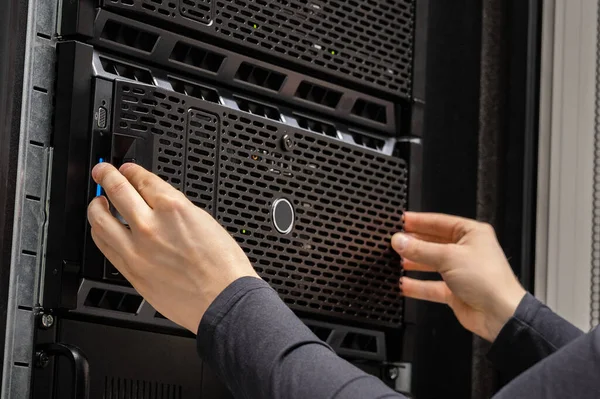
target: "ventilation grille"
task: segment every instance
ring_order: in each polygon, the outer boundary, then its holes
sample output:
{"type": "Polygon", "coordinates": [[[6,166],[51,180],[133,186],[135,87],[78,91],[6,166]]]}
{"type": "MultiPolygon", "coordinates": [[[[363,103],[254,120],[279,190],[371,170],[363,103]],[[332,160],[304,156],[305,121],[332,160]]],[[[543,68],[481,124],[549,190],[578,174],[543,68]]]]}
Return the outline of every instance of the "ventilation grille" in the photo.
{"type": "MultiPolygon", "coordinates": [[[[146,137],[154,142],[153,171],[180,191],[184,191],[194,203],[210,212],[213,204],[214,171],[216,152],[216,117],[195,111],[188,112],[190,106],[185,97],[174,93],[170,95],[152,88],[133,87],[119,82],[117,90],[117,104],[115,108],[117,116],[114,129],[115,133],[119,133],[146,137]]],[[[196,93],[203,89],[198,87],[196,93]]]]}
{"type": "Polygon", "coordinates": [[[211,10],[212,12],[212,0],[180,0],[180,9],[182,15],[197,21],[205,24],[209,23],[212,19],[211,10]]]}
{"type": "Polygon", "coordinates": [[[246,112],[266,118],[277,121],[281,121],[281,115],[277,108],[261,103],[234,95],[233,97],[239,109],[246,112]]]}
{"type": "Polygon", "coordinates": [[[156,88],[140,88],[119,81],[117,85],[117,129],[131,134],[131,123],[141,121],[123,121],[122,117],[130,110],[121,108],[151,101],[156,101],[156,109],[168,109],[164,116],[146,127],[158,139],[169,139],[162,151],[154,150],[157,163],[164,166],[159,171],[167,180],[180,179],[175,186],[184,191],[192,200],[205,209],[214,205],[213,214],[238,241],[261,276],[277,290],[285,302],[296,310],[338,318],[357,320],[370,324],[398,327],[401,322],[401,302],[398,297],[399,259],[390,248],[389,241],[392,234],[402,228],[401,216],[406,202],[406,170],[404,161],[318,134],[284,125],[259,116],[156,88]],[[270,217],[272,202],[279,198],[287,198],[294,206],[296,219],[293,231],[286,236],[276,232],[270,217]],[[185,179],[181,180],[182,173],[165,173],[166,166],[183,157],[185,164],[172,166],[175,172],[184,171],[185,179]],[[282,140],[286,135],[294,141],[290,151],[283,150],[282,140]],[[168,159],[159,161],[166,148],[174,150],[168,159]],[[186,143],[185,150],[181,147],[173,148],[174,143],[186,143]],[[162,126],[159,121],[171,121],[171,127],[162,126]]]}
{"type": "Polygon", "coordinates": [[[219,70],[225,59],[225,56],[209,51],[180,42],[175,45],[175,46],[170,57],[172,60],[183,63],[191,67],[215,73],[219,70]]]}
{"type": "Polygon", "coordinates": [[[294,309],[397,327],[402,320],[398,296],[399,258],[390,250],[389,241],[392,233],[402,228],[401,215],[406,196],[406,170],[401,161],[351,147],[326,137],[287,131],[296,143],[293,152],[286,153],[279,150],[282,133],[278,127],[255,118],[228,113],[223,120],[218,191],[218,219],[238,240],[262,277],[276,289],[287,304],[294,309]],[[273,201],[279,198],[287,198],[293,203],[297,217],[293,232],[285,236],[277,234],[272,227],[270,212],[273,201]]]}
{"type": "Polygon", "coordinates": [[[103,399],[183,399],[183,387],[179,385],[162,383],[155,381],[154,382],[148,381],[106,376],[105,378],[103,399]]]}
{"type": "Polygon", "coordinates": [[[379,104],[367,101],[362,99],[358,99],[355,103],[352,109],[351,113],[357,116],[384,124],[387,123],[386,108],[384,105],[379,104]]]}
{"type": "Polygon", "coordinates": [[[217,140],[218,122],[216,116],[195,110],[190,110],[188,116],[186,172],[185,194],[193,203],[212,213],[213,209],[213,205],[215,181],[216,152],[217,140]]]}
{"type": "Polygon", "coordinates": [[[138,295],[124,293],[116,291],[112,291],[98,288],[92,288],[85,299],[84,306],[89,307],[115,311],[132,314],[136,314],[143,301],[142,297],[138,295]]]}
{"type": "Polygon", "coordinates": [[[286,75],[244,62],[243,62],[238,69],[235,76],[235,79],[239,80],[277,92],[281,89],[286,77],[286,75]]]}
{"type": "Polygon", "coordinates": [[[343,75],[350,80],[409,98],[411,87],[415,0],[354,0],[350,1],[336,0],[216,0],[210,1],[188,0],[110,0],[106,2],[109,7],[149,15],[196,30],[200,33],[223,37],[247,48],[253,48],[286,60],[332,74],[343,75]]]}
{"type": "Polygon", "coordinates": [[[215,103],[219,103],[219,93],[214,89],[199,85],[189,82],[182,81],[175,78],[169,77],[169,81],[176,92],[199,99],[210,102],[215,103]]]}
{"type": "Polygon", "coordinates": [[[298,87],[295,96],[304,100],[328,107],[329,108],[335,109],[341,100],[342,93],[319,86],[305,81],[302,81],[298,87]]]}
{"type": "Polygon", "coordinates": [[[298,114],[294,114],[299,126],[304,129],[308,130],[312,132],[325,135],[331,137],[337,137],[337,130],[335,126],[326,122],[321,121],[308,117],[298,114]]]}
{"type": "Polygon", "coordinates": [[[158,40],[158,35],[153,33],[146,32],[111,20],[109,20],[105,25],[101,34],[102,39],[115,42],[122,45],[142,50],[149,53],[153,50],[155,45],[158,40]]]}
{"type": "Polygon", "coordinates": [[[101,64],[104,70],[109,73],[146,84],[154,84],[152,74],[148,70],[114,60],[103,57],[100,57],[101,64]]]}

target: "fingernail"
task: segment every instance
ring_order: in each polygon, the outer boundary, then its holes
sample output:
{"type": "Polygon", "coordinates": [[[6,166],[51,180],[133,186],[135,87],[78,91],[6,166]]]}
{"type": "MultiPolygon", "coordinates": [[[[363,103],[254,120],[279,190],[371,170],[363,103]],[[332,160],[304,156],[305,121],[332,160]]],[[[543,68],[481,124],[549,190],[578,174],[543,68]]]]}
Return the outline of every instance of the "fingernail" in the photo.
{"type": "Polygon", "coordinates": [[[128,162],[129,163],[124,163],[119,169],[119,171],[123,173],[123,172],[127,171],[127,170],[135,165],[134,163],[128,162]]]}
{"type": "Polygon", "coordinates": [[[98,163],[100,164],[95,165],[93,169],[92,170],[92,176],[95,182],[96,180],[97,182],[98,175],[101,170],[104,166],[103,163],[98,163]]]}
{"type": "Polygon", "coordinates": [[[402,233],[396,233],[392,238],[392,244],[393,248],[400,252],[404,250],[408,245],[409,238],[404,234],[402,233]]]}

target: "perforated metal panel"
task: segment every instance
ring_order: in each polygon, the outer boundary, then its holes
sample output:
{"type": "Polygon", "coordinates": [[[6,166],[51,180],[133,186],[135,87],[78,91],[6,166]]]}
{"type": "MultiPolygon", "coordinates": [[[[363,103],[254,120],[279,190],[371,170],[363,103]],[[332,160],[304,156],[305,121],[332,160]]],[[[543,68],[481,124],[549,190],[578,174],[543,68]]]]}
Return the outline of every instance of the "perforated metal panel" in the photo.
{"type": "Polygon", "coordinates": [[[241,44],[246,48],[255,48],[274,56],[344,77],[357,82],[410,98],[411,86],[415,5],[415,0],[353,0],[349,1],[281,0],[104,0],[105,6],[116,11],[134,12],[141,16],[161,19],[241,44]]]}
{"type": "Polygon", "coordinates": [[[117,92],[117,101],[115,105],[116,120],[114,124],[114,132],[143,137],[154,141],[153,171],[180,191],[184,191],[190,200],[208,211],[212,213],[216,143],[216,129],[204,125],[216,122],[216,117],[199,112],[188,112],[189,107],[184,96],[175,95],[154,91],[151,87],[122,84],[117,92]]]}
{"type": "MultiPolygon", "coordinates": [[[[402,320],[401,302],[398,296],[399,259],[390,248],[389,241],[392,234],[402,228],[401,214],[406,202],[406,165],[403,160],[382,154],[323,135],[285,125],[272,120],[161,89],[118,82],[115,110],[152,100],[178,118],[170,127],[160,125],[161,119],[148,126],[145,134],[152,133],[159,139],[166,137],[173,142],[189,143],[177,157],[186,160],[185,164],[173,168],[175,173],[165,174],[167,161],[157,161],[162,177],[173,182],[174,176],[185,176],[175,187],[186,187],[186,194],[200,206],[207,207],[216,204],[212,212],[219,221],[238,241],[261,276],[275,288],[286,303],[295,310],[392,327],[398,327],[402,320]],[[272,204],[281,197],[293,204],[295,215],[294,227],[289,234],[281,234],[275,229],[272,218],[272,204]],[[172,131],[187,122],[186,132],[172,131]]],[[[126,124],[130,132],[141,120],[123,122],[122,117],[128,112],[120,112],[113,124],[121,131],[126,124]]]]}

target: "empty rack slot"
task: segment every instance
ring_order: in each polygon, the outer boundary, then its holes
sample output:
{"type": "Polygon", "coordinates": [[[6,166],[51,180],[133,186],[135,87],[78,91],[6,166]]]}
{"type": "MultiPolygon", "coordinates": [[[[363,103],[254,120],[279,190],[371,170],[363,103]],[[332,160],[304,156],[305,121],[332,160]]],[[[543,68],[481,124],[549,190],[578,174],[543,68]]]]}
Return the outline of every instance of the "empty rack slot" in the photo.
{"type": "Polygon", "coordinates": [[[101,64],[105,72],[113,74],[122,77],[137,81],[143,83],[154,85],[154,80],[150,71],[114,60],[103,57],[100,57],[101,64]]]}
{"type": "Polygon", "coordinates": [[[170,59],[190,66],[197,69],[208,71],[214,73],[218,72],[226,57],[220,54],[181,42],[178,42],[175,46],[170,56],[170,59]]]}
{"type": "Polygon", "coordinates": [[[278,92],[281,88],[287,75],[273,71],[245,62],[243,62],[238,69],[235,76],[235,79],[242,81],[274,91],[278,92]]]}
{"type": "Polygon", "coordinates": [[[168,79],[172,86],[174,91],[183,94],[200,99],[213,103],[220,104],[219,93],[215,89],[195,84],[188,82],[186,82],[170,77],[168,79]]]}
{"type": "Polygon", "coordinates": [[[332,124],[313,119],[299,114],[294,114],[299,126],[304,129],[331,137],[338,137],[336,127],[332,124]]]}
{"type": "Polygon", "coordinates": [[[104,26],[101,35],[101,39],[111,41],[126,46],[138,49],[142,51],[150,53],[154,48],[159,38],[158,34],[150,33],[112,20],[108,20],[104,26]]]}
{"type": "Polygon", "coordinates": [[[342,97],[342,93],[334,90],[328,89],[318,85],[303,80],[298,87],[295,96],[304,100],[321,105],[326,107],[335,109],[339,103],[342,97]]]}
{"type": "Polygon", "coordinates": [[[360,117],[381,123],[387,123],[386,106],[362,99],[358,99],[355,103],[351,111],[352,114],[360,117]]]}
{"type": "Polygon", "coordinates": [[[260,116],[277,121],[281,121],[281,115],[277,108],[261,103],[250,100],[240,97],[233,95],[234,99],[239,109],[245,112],[260,116]]]}

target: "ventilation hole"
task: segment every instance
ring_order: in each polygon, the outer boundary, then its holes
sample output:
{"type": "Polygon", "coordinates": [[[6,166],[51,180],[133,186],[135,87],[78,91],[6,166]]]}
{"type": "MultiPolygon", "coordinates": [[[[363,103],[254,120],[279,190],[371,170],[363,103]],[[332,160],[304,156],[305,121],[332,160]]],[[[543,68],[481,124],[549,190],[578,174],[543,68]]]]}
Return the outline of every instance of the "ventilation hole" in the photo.
{"type": "Polygon", "coordinates": [[[340,346],[341,348],[348,349],[365,352],[376,353],[378,352],[377,344],[377,340],[376,336],[351,332],[346,334],[340,346]]]}
{"type": "Polygon", "coordinates": [[[310,102],[322,105],[326,107],[335,109],[341,100],[342,93],[337,91],[332,90],[304,81],[299,86],[295,94],[295,96],[310,102]]]}
{"type": "Polygon", "coordinates": [[[170,59],[190,66],[194,68],[205,70],[214,73],[218,72],[226,57],[222,55],[187,44],[179,41],[175,46],[170,56],[170,59]]]}
{"type": "Polygon", "coordinates": [[[91,288],[85,300],[84,306],[89,307],[102,309],[121,312],[125,313],[136,314],[143,300],[141,296],[134,294],[128,294],[120,292],[96,288],[91,288]]]}
{"type": "Polygon", "coordinates": [[[324,122],[320,121],[304,116],[298,114],[294,114],[294,116],[297,120],[299,126],[304,129],[331,137],[337,137],[337,130],[335,126],[329,123],[324,122]]]}
{"type": "Polygon", "coordinates": [[[278,121],[281,121],[281,115],[277,108],[257,102],[233,95],[234,99],[236,103],[240,110],[259,116],[278,121]]]}
{"type": "Polygon", "coordinates": [[[371,102],[362,99],[358,99],[354,105],[352,109],[351,113],[360,117],[363,118],[382,123],[387,123],[386,108],[385,106],[371,102]]]}
{"type": "Polygon", "coordinates": [[[360,133],[352,132],[352,136],[356,144],[360,145],[379,151],[383,150],[385,144],[385,140],[366,135],[360,133]]]}
{"type": "Polygon", "coordinates": [[[117,398],[128,399],[141,398],[164,399],[183,399],[183,386],[169,383],[164,383],[160,381],[150,381],[113,376],[105,376],[103,398],[117,398]]]}
{"type": "Polygon", "coordinates": [[[176,92],[183,94],[206,101],[214,103],[220,103],[219,96],[218,92],[214,89],[183,81],[170,77],[169,81],[173,87],[176,92]]]}
{"type": "Polygon", "coordinates": [[[154,49],[159,36],[156,34],[148,32],[129,26],[120,23],[109,19],[104,26],[100,37],[105,40],[110,41],[129,47],[137,49],[149,53],[154,49]]]}
{"type": "Polygon", "coordinates": [[[238,69],[235,76],[235,79],[239,80],[274,91],[279,91],[285,81],[286,75],[247,63],[243,62],[238,69]]]}
{"type": "Polygon", "coordinates": [[[104,70],[108,73],[147,84],[154,85],[154,80],[150,72],[147,70],[117,61],[103,57],[100,57],[101,63],[104,70]]]}

